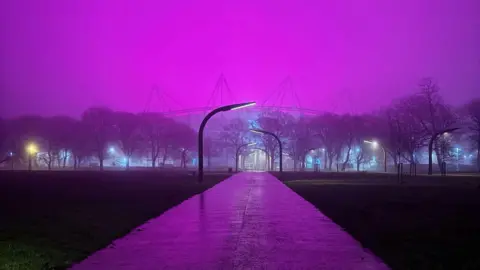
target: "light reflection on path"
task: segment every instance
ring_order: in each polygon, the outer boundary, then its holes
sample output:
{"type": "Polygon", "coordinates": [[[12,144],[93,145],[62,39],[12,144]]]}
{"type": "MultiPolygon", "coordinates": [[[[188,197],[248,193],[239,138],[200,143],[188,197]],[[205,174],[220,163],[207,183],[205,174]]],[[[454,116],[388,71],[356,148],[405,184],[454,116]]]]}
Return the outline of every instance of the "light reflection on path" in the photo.
{"type": "Polygon", "coordinates": [[[383,263],[367,252],[350,236],[322,214],[313,206],[281,183],[269,173],[241,173],[228,179],[199,195],[195,196],[143,225],[125,237],[117,240],[109,247],[94,254],[73,268],[74,270],[133,269],[151,270],[164,269],[324,269],[340,270],[389,269],[383,263]]]}

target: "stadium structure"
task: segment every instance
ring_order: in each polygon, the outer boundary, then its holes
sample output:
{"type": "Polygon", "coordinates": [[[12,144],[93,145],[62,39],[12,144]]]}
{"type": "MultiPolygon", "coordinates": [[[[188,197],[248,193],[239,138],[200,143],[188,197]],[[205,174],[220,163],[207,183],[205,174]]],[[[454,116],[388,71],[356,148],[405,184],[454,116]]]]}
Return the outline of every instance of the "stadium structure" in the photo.
{"type": "MultiPolygon", "coordinates": [[[[165,90],[156,85],[153,86],[149,94],[144,110],[146,112],[158,112],[165,116],[188,125],[197,131],[201,122],[207,113],[220,106],[229,104],[245,102],[251,100],[238,100],[229,85],[225,76],[221,74],[216,83],[214,88],[209,97],[206,105],[198,108],[180,109],[186,107],[165,90]]],[[[241,118],[248,121],[250,127],[256,127],[256,120],[260,114],[267,112],[278,111],[287,112],[295,117],[320,115],[322,111],[304,108],[296,91],[291,77],[287,77],[262,101],[256,100],[257,105],[247,108],[217,115],[209,121],[205,132],[208,134],[214,134],[223,130],[223,125],[233,118],[241,118]],[[293,105],[285,105],[285,100],[293,101],[293,105]]],[[[245,160],[240,162],[246,169],[259,170],[265,170],[267,159],[265,152],[261,149],[257,148],[252,150],[251,154],[245,160]]],[[[234,157],[228,157],[228,150],[223,154],[213,160],[214,167],[234,167],[234,157]]],[[[314,162],[312,158],[308,158],[307,163],[307,167],[313,167],[314,162]]],[[[190,164],[192,166],[196,166],[196,160],[194,157],[190,164]]],[[[284,162],[288,163],[288,157],[286,157],[284,162]]]]}

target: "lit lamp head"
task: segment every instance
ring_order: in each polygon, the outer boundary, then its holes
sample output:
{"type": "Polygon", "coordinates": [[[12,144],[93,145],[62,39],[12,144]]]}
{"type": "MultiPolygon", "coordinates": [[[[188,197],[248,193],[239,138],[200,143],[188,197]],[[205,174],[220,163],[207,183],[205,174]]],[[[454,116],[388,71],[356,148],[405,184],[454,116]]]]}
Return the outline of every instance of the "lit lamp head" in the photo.
{"type": "Polygon", "coordinates": [[[251,146],[256,145],[256,143],[248,143],[247,146],[251,146]]]}
{"type": "Polygon", "coordinates": [[[256,129],[250,129],[251,132],[259,134],[264,134],[266,133],[262,130],[256,129]]]}
{"type": "Polygon", "coordinates": [[[378,143],[379,142],[373,141],[364,140],[364,143],[367,143],[372,145],[372,148],[376,149],[378,147],[378,143]]]}
{"type": "Polygon", "coordinates": [[[245,103],[242,103],[229,105],[222,107],[222,110],[220,111],[226,111],[242,109],[243,108],[252,106],[256,105],[256,102],[249,102],[245,103]]]}
{"type": "Polygon", "coordinates": [[[29,155],[33,155],[37,153],[38,151],[38,150],[37,146],[33,143],[29,143],[26,148],[26,150],[29,155]]]}

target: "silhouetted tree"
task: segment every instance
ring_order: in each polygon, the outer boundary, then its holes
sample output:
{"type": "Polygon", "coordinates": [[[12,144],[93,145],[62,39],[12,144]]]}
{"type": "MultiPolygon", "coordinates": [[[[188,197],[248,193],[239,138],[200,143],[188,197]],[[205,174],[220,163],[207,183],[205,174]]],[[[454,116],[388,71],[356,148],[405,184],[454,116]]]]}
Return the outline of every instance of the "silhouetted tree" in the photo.
{"type": "Polygon", "coordinates": [[[333,161],[336,159],[337,163],[340,158],[344,143],[341,133],[342,132],[339,127],[341,123],[341,116],[336,114],[328,113],[324,113],[324,114],[316,116],[311,120],[312,128],[317,135],[320,139],[324,147],[325,155],[329,161],[325,160],[324,164],[324,168],[327,169],[332,170],[333,161]]]}
{"type": "MultiPolygon", "coordinates": [[[[288,127],[291,127],[295,121],[293,116],[287,113],[279,111],[269,111],[261,114],[257,120],[257,122],[260,128],[276,135],[282,140],[282,144],[285,145],[285,141],[286,142],[291,131],[288,127]]],[[[278,148],[278,142],[271,136],[266,135],[261,137],[262,142],[266,150],[269,154],[270,158],[270,167],[272,170],[274,169],[275,159],[278,156],[276,152],[278,148]]]]}
{"type": "MultiPolygon", "coordinates": [[[[176,135],[172,137],[171,146],[175,153],[179,153],[180,163],[180,167],[185,168],[187,167],[187,163],[189,159],[189,153],[195,150],[197,146],[196,143],[197,135],[196,131],[187,125],[183,123],[176,122],[172,128],[172,130],[176,135]]],[[[174,153],[172,157],[177,157],[174,153]]]]}
{"type": "Polygon", "coordinates": [[[297,170],[298,162],[300,162],[301,168],[304,169],[305,165],[306,157],[309,152],[319,146],[318,138],[315,138],[310,123],[310,119],[305,117],[301,117],[297,120],[289,122],[290,126],[285,126],[289,130],[288,135],[288,140],[285,147],[286,151],[294,163],[294,170],[297,170]]]}
{"type": "MultiPolygon", "coordinates": [[[[232,155],[231,155],[236,162],[237,157],[235,157],[237,148],[244,144],[248,141],[249,130],[248,123],[244,120],[240,118],[235,118],[230,120],[227,124],[222,127],[222,130],[219,135],[220,140],[223,140],[224,144],[226,148],[232,155]]],[[[246,151],[246,148],[243,148],[242,151],[246,151]]]]}
{"type": "Polygon", "coordinates": [[[86,128],[88,133],[88,137],[92,140],[95,154],[99,161],[100,170],[103,170],[104,166],[105,152],[109,142],[115,139],[115,133],[113,111],[108,108],[102,107],[92,107],[83,112],[81,118],[86,128]]]}
{"type": "Polygon", "coordinates": [[[143,113],[139,115],[141,122],[141,132],[144,142],[146,142],[151,161],[151,165],[153,168],[156,167],[158,157],[162,148],[162,135],[164,131],[164,118],[161,114],[157,113],[143,113]]]}
{"type": "Polygon", "coordinates": [[[94,154],[94,150],[93,141],[89,137],[91,132],[87,130],[88,126],[84,122],[80,121],[75,121],[72,128],[72,136],[70,139],[70,148],[72,153],[73,159],[73,165],[74,169],[78,169],[86,159],[90,156],[94,154]]]}
{"type": "Polygon", "coordinates": [[[41,143],[45,151],[41,157],[47,165],[48,170],[51,170],[56,161],[58,167],[66,167],[66,162],[69,155],[69,151],[71,147],[71,143],[70,142],[73,135],[74,135],[72,131],[76,121],[72,118],[67,116],[55,116],[42,119],[41,123],[41,143]]]}
{"type": "Polygon", "coordinates": [[[478,171],[480,172],[480,99],[475,99],[466,105],[467,124],[468,127],[471,133],[470,135],[470,139],[473,144],[473,148],[476,149],[477,154],[475,162],[476,162],[478,171]]]}
{"type": "Polygon", "coordinates": [[[114,124],[116,128],[121,149],[126,158],[126,169],[129,169],[130,165],[130,161],[132,156],[136,150],[140,147],[141,135],[141,124],[140,117],[132,113],[124,112],[115,112],[113,115],[114,120],[114,124]]]}

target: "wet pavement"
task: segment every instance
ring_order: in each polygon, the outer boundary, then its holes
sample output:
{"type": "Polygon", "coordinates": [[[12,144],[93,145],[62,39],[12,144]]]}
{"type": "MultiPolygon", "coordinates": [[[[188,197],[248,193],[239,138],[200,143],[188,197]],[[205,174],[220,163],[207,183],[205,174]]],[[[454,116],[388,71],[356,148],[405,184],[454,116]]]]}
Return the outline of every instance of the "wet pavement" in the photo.
{"type": "Polygon", "coordinates": [[[73,266],[72,270],[116,270],[137,269],[148,270],[171,269],[286,269],[381,270],[389,268],[373,255],[367,251],[347,233],[321,213],[315,207],[285,186],[273,176],[267,173],[242,173],[233,176],[201,194],[195,196],[144,224],[123,238],[116,240],[108,247],[95,253],[81,263],[73,266]]]}

